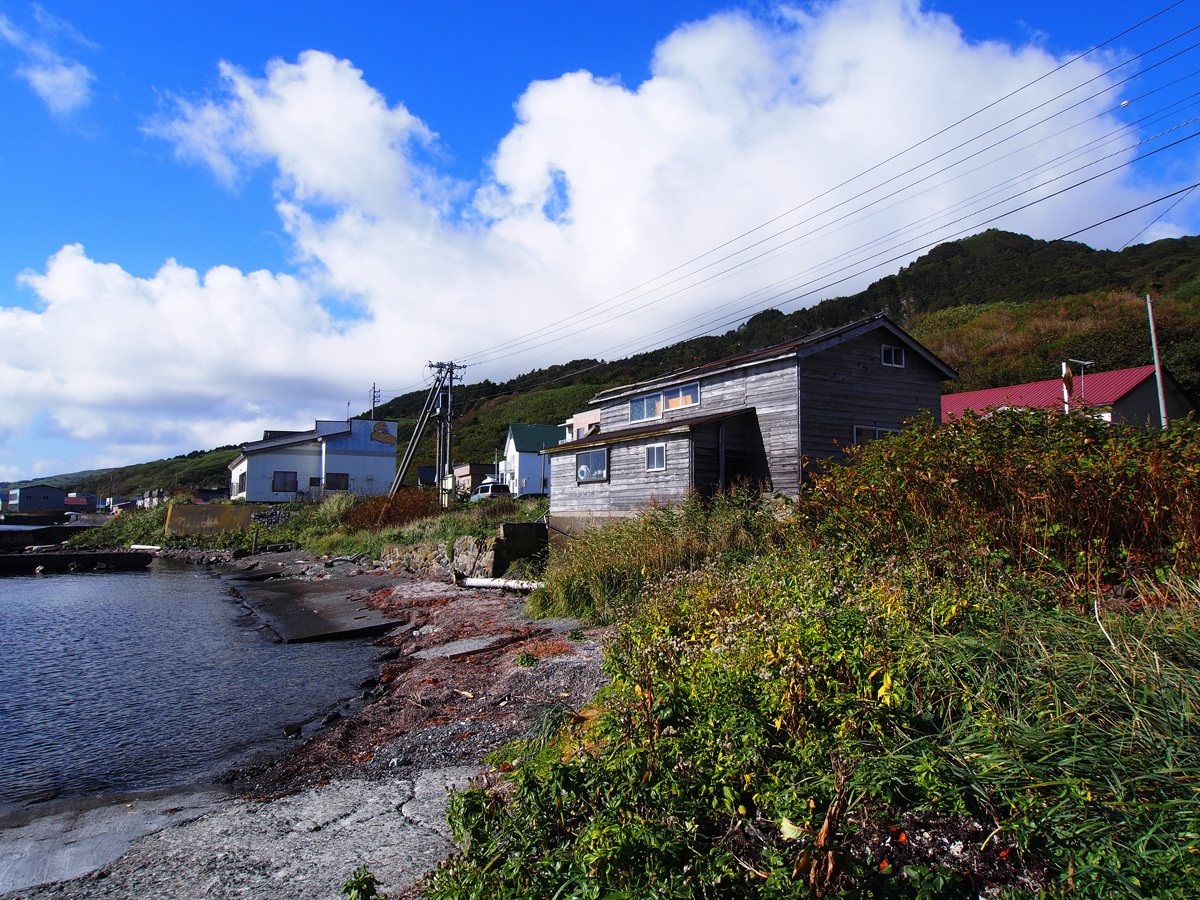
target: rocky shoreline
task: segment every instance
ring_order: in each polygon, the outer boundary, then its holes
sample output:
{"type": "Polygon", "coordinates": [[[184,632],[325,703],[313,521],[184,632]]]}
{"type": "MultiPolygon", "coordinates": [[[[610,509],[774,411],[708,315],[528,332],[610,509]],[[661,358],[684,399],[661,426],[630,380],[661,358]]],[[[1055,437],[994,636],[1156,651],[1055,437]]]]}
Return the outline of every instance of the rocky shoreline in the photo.
{"type": "MultiPolygon", "coordinates": [[[[353,704],[293,726],[298,746],[271,760],[226,774],[212,791],[180,790],[175,798],[130,796],[108,803],[83,800],[54,815],[0,829],[0,844],[24,841],[34,854],[86,844],[88,835],[128,831],[129,849],[109,843],[110,857],[83,876],[10,891],[0,900],[180,897],[334,900],[352,871],[365,862],[391,897],[412,896],[409,886],[454,851],[445,820],[446,791],[482,772],[486,754],[535,729],[542,720],[585,705],[606,680],[601,668],[606,630],[581,628],[574,620],[529,620],[522,612],[522,598],[511,593],[463,589],[448,583],[377,568],[356,559],[316,559],[288,550],[235,559],[224,553],[185,551],[161,555],[219,567],[230,576],[265,575],[274,593],[320,599],[333,609],[349,604],[354,615],[383,617],[394,623],[378,641],[380,670],[353,704]],[[43,827],[41,843],[20,829],[43,827]]],[[[230,593],[253,611],[245,583],[230,578],[230,593]]],[[[0,876],[6,865],[0,845],[0,876]]]]}

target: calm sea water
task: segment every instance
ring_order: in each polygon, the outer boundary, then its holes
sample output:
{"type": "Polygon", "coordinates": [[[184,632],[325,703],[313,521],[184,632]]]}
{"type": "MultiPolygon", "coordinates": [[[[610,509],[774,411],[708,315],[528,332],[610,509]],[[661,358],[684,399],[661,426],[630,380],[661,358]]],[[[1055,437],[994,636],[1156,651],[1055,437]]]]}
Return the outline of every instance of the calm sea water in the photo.
{"type": "Polygon", "coordinates": [[[194,567],[157,560],[148,571],[0,579],[0,804],[119,790],[169,787],[205,781],[255,752],[283,747],[282,726],[305,719],[356,693],[354,686],[374,670],[368,659],[375,650],[365,641],[289,645],[269,643],[254,630],[256,623],[223,592],[223,582],[194,567]]]}

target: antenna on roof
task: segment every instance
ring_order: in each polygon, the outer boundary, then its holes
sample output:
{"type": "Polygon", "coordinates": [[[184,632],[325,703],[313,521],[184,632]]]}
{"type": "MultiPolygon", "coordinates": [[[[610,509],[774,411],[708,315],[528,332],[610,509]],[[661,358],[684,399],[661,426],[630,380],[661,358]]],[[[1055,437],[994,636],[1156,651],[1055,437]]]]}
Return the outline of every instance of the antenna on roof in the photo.
{"type": "Polygon", "coordinates": [[[1075,359],[1072,358],[1067,361],[1081,366],[1079,382],[1080,392],[1080,402],[1081,406],[1085,404],[1084,383],[1084,378],[1086,367],[1095,365],[1094,361],[1075,359]]]}

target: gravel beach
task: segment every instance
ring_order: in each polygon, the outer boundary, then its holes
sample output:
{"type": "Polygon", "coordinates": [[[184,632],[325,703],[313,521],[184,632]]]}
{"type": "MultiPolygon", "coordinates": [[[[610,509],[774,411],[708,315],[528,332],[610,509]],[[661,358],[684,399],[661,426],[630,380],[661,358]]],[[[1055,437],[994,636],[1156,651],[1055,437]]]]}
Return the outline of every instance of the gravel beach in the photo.
{"type": "Polygon", "coordinates": [[[341,886],[364,863],[394,898],[455,850],[446,822],[447,793],[483,771],[485,754],[526,733],[554,709],[583,707],[606,680],[601,667],[606,630],[581,630],[574,620],[531,620],[522,613],[522,598],[505,592],[462,589],[451,584],[361,566],[352,561],[314,560],[291,551],[231,561],[212,553],[191,560],[223,566],[234,598],[263,619],[263,627],[286,632],[290,608],[309,630],[314,612],[347,629],[379,621],[380,670],[352,704],[290,727],[299,741],[292,751],[246,769],[232,771],[213,786],[57,801],[0,815],[0,893],[0,898],[255,898],[259,900],[319,900],[342,897],[341,886]]]}

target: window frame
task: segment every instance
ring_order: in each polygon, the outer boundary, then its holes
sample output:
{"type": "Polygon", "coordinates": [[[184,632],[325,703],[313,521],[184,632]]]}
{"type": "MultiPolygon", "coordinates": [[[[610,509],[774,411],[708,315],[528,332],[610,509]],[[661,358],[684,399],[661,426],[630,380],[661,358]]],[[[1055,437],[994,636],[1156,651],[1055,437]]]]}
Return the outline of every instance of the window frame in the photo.
{"type": "Polygon", "coordinates": [[[700,381],[695,381],[631,398],[629,402],[629,420],[630,424],[662,419],[666,413],[682,409],[687,409],[701,404],[700,381]],[[654,402],[655,414],[649,416],[645,412],[645,407],[648,402],[654,402]],[[692,397],[691,402],[682,402],[686,397],[692,397]],[[671,406],[673,400],[679,401],[677,405],[671,406]],[[640,405],[641,415],[636,413],[640,405]]]}
{"type": "Polygon", "coordinates": [[[242,471],[238,476],[236,493],[241,494],[246,493],[247,477],[247,471],[242,471]]]}
{"type": "Polygon", "coordinates": [[[863,446],[873,441],[900,433],[901,429],[875,426],[853,425],[853,442],[855,446],[863,446]],[[866,439],[860,440],[860,432],[861,431],[866,439]]]}
{"type": "Polygon", "coordinates": [[[663,397],[661,391],[632,398],[629,402],[629,420],[631,424],[640,422],[657,420],[662,418],[663,410],[663,397]],[[655,414],[651,415],[645,414],[645,406],[648,401],[654,401],[655,414]],[[639,416],[635,416],[635,408],[640,404],[644,413],[639,416]]]}
{"type": "Polygon", "coordinates": [[[326,472],[324,486],[327,491],[349,491],[350,487],[350,477],[349,473],[344,473],[326,472]],[[336,486],[335,479],[345,484],[342,487],[336,486]]]}
{"type": "Polygon", "coordinates": [[[274,470],[272,477],[272,493],[298,493],[298,473],[295,471],[279,470],[274,470]],[[290,488],[286,487],[288,483],[292,484],[290,488]],[[281,487],[277,485],[284,485],[281,487]]]}
{"type": "Polygon", "coordinates": [[[591,484],[608,482],[609,462],[609,454],[607,446],[581,451],[575,454],[575,472],[577,484],[591,484]],[[603,459],[602,474],[598,476],[594,474],[596,470],[594,466],[590,461],[594,459],[598,453],[603,459]],[[590,472],[589,476],[581,478],[580,473],[586,466],[590,472]]]}
{"type": "Polygon", "coordinates": [[[662,404],[664,411],[671,411],[700,405],[700,383],[696,381],[664,390],[662,404]],[[694,399],[686,403],[682,402],[686,394],[692,395],[694,399]],[[680,401],[677,405],[671,406],[672,396],[680,401]]]}
{"type": "Polygon", "coordinates": [[[666,443],[646,444],[646,472],[666,472],[666,443]],[[657,465],[651,464],[659,462],[661,458],[661,463],[657,465]],[[652,453],[655,458],[652,461],[652,453]]]}
{"type": "Polygon", "coordinates": [[[880,359],[883,366],[898,368],[906,368],[906,356],[904,346],[882,344],[880,359]],[[897,353],[899,358],[898,362],[896,361],[897,353]]]}

